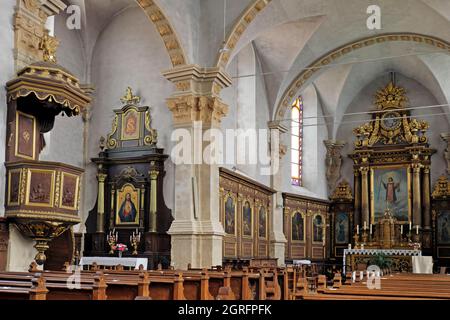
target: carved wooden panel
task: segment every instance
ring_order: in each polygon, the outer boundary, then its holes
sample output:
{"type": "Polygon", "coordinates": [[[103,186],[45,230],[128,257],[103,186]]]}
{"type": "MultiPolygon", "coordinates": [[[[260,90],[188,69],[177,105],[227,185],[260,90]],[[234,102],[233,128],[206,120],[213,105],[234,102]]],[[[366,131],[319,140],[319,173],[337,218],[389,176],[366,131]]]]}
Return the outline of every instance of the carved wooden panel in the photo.
{"type": "Polygon", "coordinates": [[[8,246],[9,238],[9,232],[8,225],[5,218],[0,218],[0,271],[6,271],[7,261],[8,246]]]}

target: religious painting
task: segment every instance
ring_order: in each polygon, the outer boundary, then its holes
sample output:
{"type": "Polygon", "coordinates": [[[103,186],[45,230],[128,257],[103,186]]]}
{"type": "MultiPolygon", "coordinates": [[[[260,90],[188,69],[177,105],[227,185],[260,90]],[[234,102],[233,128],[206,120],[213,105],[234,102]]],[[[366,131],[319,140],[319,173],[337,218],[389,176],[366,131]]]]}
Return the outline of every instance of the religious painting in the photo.
{"type": "Polygon", "coordinates": [[[121,189],[117,191],[116,216],[116,225],[135,225],[139,224],[139,219],[140,191],[130,184],[126,184],[121,189]]]}
{"type": "Polygon", "coordinates": [[[304,225],[304,218],[302,214],[300,212],[296,212],[292,217],[291,222],[291,239],[294,241],[304,241],[304,232],[305,234],[304,225]]]}
{"type": "Polygon", "coordinates": [[[437,218],[437,242],[440,244],[450,244],[450,210],[440,212],[437,218]]]}
{"type": "Polygon", "coordinates": [[[266,208],[263,206],[261,206],[259,210],[258,221],[258,229],[259,237],[262,238],[266,238],[267,236],[267,225],[266,208]]]}
{"type": "Polygon", "coordinates": [[[27,190],[26,205],[35,206],[53,206],[53,201],[55,178],[55,172],[51,170],[29,169],[28,174],[27,190]]]}
{"type": "Polygon", "coordinates": [[[336,213],[335,224],[335,240],[336,244],[346,244],[350,242],[349,239],[349,218],[348,213],[344,212],[338,212],[336,213]]]}
{"type": "Polygon", "coordinates": [[[242,212],[243,214],[242,223],[243,221],[242,227],[244,236],[252,236],[252,209],[249,201],[245,201],[242,212]]]}
{"type": "Polygon", "coordinates": [[[122,124],[121,139],[124,140],[135,140],[140,138],[140,113],[135,109],[131,109],[122,115],[122,124]]]}
{"type": "Polygon", "coordinates": [[[17,170],[13,170],[9,171],[8,176],[8,205],[19,205],[20,190],[21,170],[19,169],[17,170]]]}
{"type": "Polygon", "coordinates": [[[60,207],[66,209],[73,210],[77,210],[78,195],[79,177],[68,173],[62,173],[62,180],[60,194],[60,207]]]}
{"type": "Polygon", "coordinates": [[[313,220],[313,242],[322,242],[323,240],[323,219],[321,215],[316,215],[313,220]]]}
{"type": "Polygon", "coordinates": [[[226,198],[225,205],[225,211],[224,228],[226,233],[229,234],[234,235],[235,233],[235,215],[236,211],[235,208],[235,203],[233,197],[229,196],[226,198]]]}
{"type": "Polygon", "coordinates": [[[390,167],[388,168],[380,168],[372,169],[372,173],[371,177],[372,181],[372,188],[373,192],[371,201],[372,215],[372,223],[376,223],[379,219],[383,217],[385,212],[389,210],[392,216],[400,222],[408,222],[410,213],[410,204],[409,191],[410,179],[409,172],[407,167],[390,167]]]}
{"type": "Polygon", "coordinates": [[[36,129],[36,121],[35,117],[21,112],[17,111],[16,116],[16,126],[15,149],[15,156],[31,160],[34,160],[35,156],[35,152],[36,136],[35,137],[36,129]]]}

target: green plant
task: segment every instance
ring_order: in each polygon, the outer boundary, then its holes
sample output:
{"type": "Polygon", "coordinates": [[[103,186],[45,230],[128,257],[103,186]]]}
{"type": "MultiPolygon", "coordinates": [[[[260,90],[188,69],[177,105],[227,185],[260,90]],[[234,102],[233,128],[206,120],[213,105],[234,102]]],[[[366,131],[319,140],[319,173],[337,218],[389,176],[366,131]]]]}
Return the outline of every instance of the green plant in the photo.
{"type": "Polygon", "coordinates": [[[380,268],[389,268],[391,264],[388,257],[384,254],[382,253],[378,253],[370,260],[370,264],[378,266],[380,268]]]}

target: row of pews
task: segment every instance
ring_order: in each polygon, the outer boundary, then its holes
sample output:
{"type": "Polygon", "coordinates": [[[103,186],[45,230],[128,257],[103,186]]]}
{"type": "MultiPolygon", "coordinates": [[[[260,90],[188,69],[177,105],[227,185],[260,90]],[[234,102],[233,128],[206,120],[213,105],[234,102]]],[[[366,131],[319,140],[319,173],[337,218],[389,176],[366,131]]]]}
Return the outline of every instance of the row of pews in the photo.
{"type": "Polygon", "coordinates": [[[0,300],[272,300],[282,299],[282,292],[280,284],[285,278],[278,268],[245,268],[241,270],[221,269],[223,268],[178,270],[124,270],[120,265],[111,270],[101,269],[95,266],[89,270],[70,270],[71,268],[61,271],[39,271],[33,263],[28,272],[0,272],[0,300]]]}
{"type": "Polygon", "coordinates": [[[382,271],[378,280],[376,279],[374,274],[364,272],[360,275],[351,274],[347,274],[344,282],[340,274],[336,274],[331,283],[328,283],[322,276],[318,276],[315,288],[307,287],[305,279],[299,277],[296,287],[298,288],[297,292],[292,295],[292,299],[311,300],[446,300],[450,299],[450,275],[442,274],[421,274],[399,273],[391,273],[388,269],[382,271]]]}

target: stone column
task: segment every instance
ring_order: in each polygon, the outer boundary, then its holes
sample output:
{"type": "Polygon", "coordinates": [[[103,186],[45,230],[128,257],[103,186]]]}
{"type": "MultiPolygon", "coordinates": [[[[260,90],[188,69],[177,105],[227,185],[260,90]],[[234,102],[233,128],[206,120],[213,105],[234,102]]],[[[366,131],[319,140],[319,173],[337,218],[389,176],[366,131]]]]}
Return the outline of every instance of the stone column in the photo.
{"type": "Polygon", "coordinates": [[[62,0],[17,0],[16,10],[13,19],[13,23],[15,34],[15,47],[14,51],[15,63],[15,69],[17,71],[34,62],[43,60],[44,52],[42,45],[42,41],[46,33],[45,29],[45,25],[48,17],[56,15],[67,7],[62,0]]]}
{"type": "Polygon", "coordinates": [[[341,175],[341,169],[342,159],[341,152],[346,143],[346,142],[342,141],[330,140],[325,140],[324,143],[326,147],[327,151],[326,158],[326,174],[328,189],[328,194],[331,195],[336,187],[336,185],[341,175]]]}
{"type": "Polygon", "coordinates": [[[360,167],[361,177],[361,220],[362,228],[366,223],[366,227],[369,227],[370,223],[369,219],[370,217],[370,210],[369,203],[370,205],[369,192],[369,180],[368,182],[369,177],[368,173],[369,171],[369,167],[360,167]]]}
{"type": "Polygon", "coordinates": [[[410,166],[412,167],[413,175],[413,223],[414,227],[418,225],[420,229],[422,225],[422,217],[421,194],[421,188],[420,179],[421,169],[422,165],[419,163],[414,163],[410,166]]]}
{"type": "Polygon", "coordinates": [[[219,96],[221,89],[231,85],[231,79],[225,72],[217,68],[204,68],[194,65],[188,65],[173,69],[164,73],[165,77],[176,85],[177,90],[167,101],[168,107],[173,114],[174,136],[182,137],[176,143],[175,149],[182,145],[189,149],[174,153],[176,157],[175,178],[175,195],[174,220],[169,231],[171,236],[172,246],[171,254],[172,264],[175,268],[186,268],[189,263],[195,268],[203,268],[222,264],[222,247],[224,231],[219,217],[219,175],[218,164],[214,161],[207,163],[202,159],[203,151],[209,147],[208,135],[213,134],[209,129],[220,129],[221,118],[227,114],[228,108],[221,100],[219,96]]]}
{"type": "Polygon", "coordinates": [[[272,217],[270,235],[270,245],[269,250],[271,258],[277,258],[279,267],[285,264],[285,248],[287,241],[283,229],[283,216],[284,216],[282,191],[282,176],[281,163],[282,159],[286,153],[286,146],[281,143],[281,135],[288,132],[288,128],[283,125],[281,121],[272,121],[267,124],[271,132],[270,144],[272,169],[271,176],[271,188],[277,191],[272,198],[272,217]]]}
{"type": "Polygon", "coordinates": [[[150,220],[149,227],[149,232],[157,232],[157,215],[156,217],[157,209],[157,181],[159,173],[158,171],[154,170],[153,170],[149,172],[150,180],[150,201],[149,222],[150,220]]]}
{"type": "Polygon", "coordinates": [[[445,149],[444,156],[447,163],[447,174],[450,174],[450,133],[443,133],[442,132],[441,137],[447,144],[447,148],[445,149]]]}

